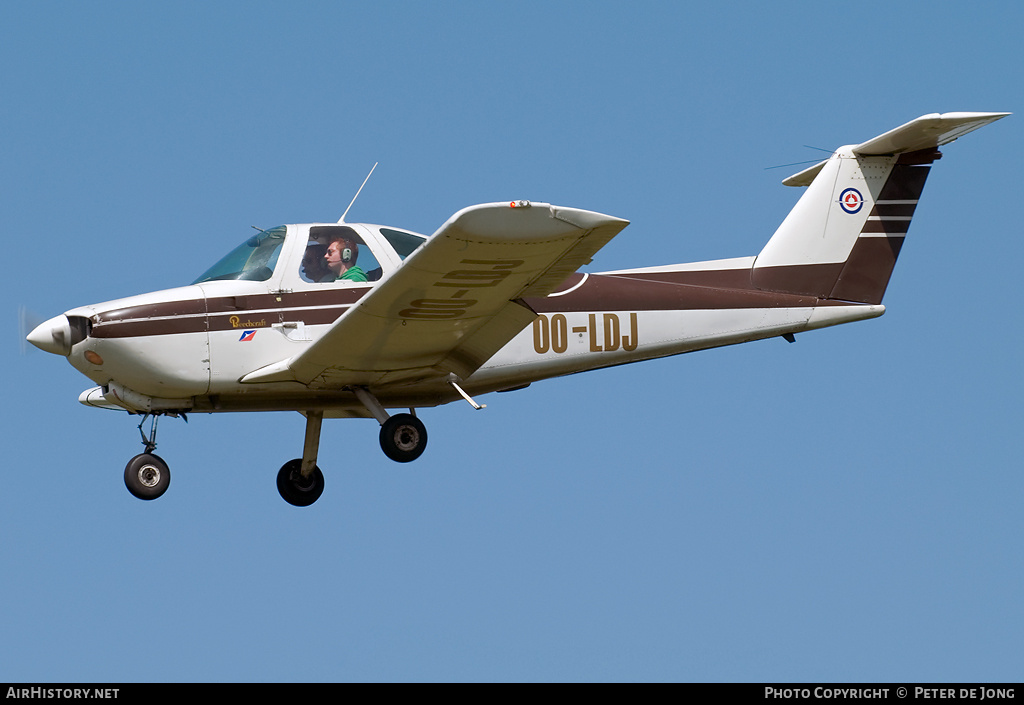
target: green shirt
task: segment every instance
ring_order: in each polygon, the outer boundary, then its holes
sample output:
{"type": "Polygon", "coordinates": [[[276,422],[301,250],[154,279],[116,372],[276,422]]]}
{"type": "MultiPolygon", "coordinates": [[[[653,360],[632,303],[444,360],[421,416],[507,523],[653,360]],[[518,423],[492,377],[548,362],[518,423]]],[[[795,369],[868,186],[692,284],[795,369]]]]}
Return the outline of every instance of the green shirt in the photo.
{"type": "Polygon", "coordinates": [[[354,266],[345,271],[345,273],[338,277],[336,281],[341,281],[343,280],[357,282],[368,282],[366,274],[358,266],[354,266]]]}

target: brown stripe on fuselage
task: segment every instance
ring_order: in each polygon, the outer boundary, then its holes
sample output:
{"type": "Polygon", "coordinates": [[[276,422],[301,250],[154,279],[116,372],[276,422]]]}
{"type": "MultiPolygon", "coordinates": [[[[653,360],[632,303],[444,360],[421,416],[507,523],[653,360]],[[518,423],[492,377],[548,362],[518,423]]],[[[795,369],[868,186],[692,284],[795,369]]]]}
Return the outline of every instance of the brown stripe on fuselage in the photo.
{"type": "MultiPolygon", "coordinates": [[[[550,297],[526,299],[526,303],[537,313],[595,311],[707,310],[745,308],[806,307],[831,304],[813,297],[757,290],[749,286],[749,269],[607,275],[591,274],[580,287],[581,274],[572,274],[559,289],[570,293],[550,297]]],[[[178,301],[112,310],[99,315],[91,333],[98,338],[116,338],[269,327],[276,323],[299,322],[314,325],[333,323],[350,306],[369,291],[368,286],[338,290],[209,298],[209,315],[202,315],[202,300],[178,301]]]]}
{"type": "Polygon", "coordinates": [[[303,322],[309,325],[322,325],[331,324],[372,288],[370,287],[348,287],[341,289],[273,294],[212,298],[207,302],[210,310],[209,321],[209,331],[270,326],[277,323],[303,322]]]}
{"type": "Polygon", "coordinates": [[[917,205],[916,200],[914,202],[878,203],[877,201],[868,217],[912,217],[917,205]]]}
{"type": "MultiPolygon", "coordinates": [[[[792,307],[811,307],[825,303],[816,298],[782,293],[768,292],[752,289],[723,288],[660,280],[649,280],[638,272],[625,275],[604,275],[592,274],[583,285],[567,294],[548,298],[527,298],[526,303],[537,313],[615,311],[705,310],[792,307]]],[[[695,271],[673,273],[657,272],[658,277],[666,278],[673,274],[687,275],[684,280],[695,271]]],[[[733,270],[733,276],[725,276],[724,280],[736,282],[739,278],[733,270]]]]}
{"type": "Polygon", "coordinates": [[[199,316],[205,315],[207,309],[204,300],[200,298],[175,301],[131,306],[109,310],[96,315],[93,322],[95,326],[132,319],[144,319],[156,317],[199,316]]]}
{"type": "Polygon", "coordinates": [[[904,237],[860,237],[855,244],[843,270],[831,293],[829,298],[873,304],[877,304],[881,302],[900,250],[904,241],[904,237]]]}
{"type": "Polygon", "coordinates": [[[275,323],[302,321],[311,325],[332,323],[352,304],[368,292],[371,287],[347,287],[328,290],[273,294],[256,294],[183,300],[126,307],[97,314],[91,334],[98,338],[114,338],[204,332],[208,330],[229,330],[242,328],[269,327],[275,323]]]}
{"type": "Polygon", "coordinates": [[[860,233],[876,234],[877,233],[906,234],[910,221],[906,219],[899,220],[882,218],[884,219],[872,220],[866,221],[860,233]]]}
{"type": "Polygon", "coordinates": [[[365,286],[361,287],[328,288],[301,292],[272,293],[222,297],[212,297],[207,299],[207,311],[212,314],[267,309],[348,305],[356,302],[373,287],[365,286]]]}
{"type": "Polygon", "coordinates": [[[806,296],[825,298],[834,285],[842,271],[845,263],[829,263],[786,265],[762,267],[757,270],[758,284],[763,290],[779,290],[806,296]]]}
{"type": "Polygon", "coordinates": [[[909,165],[897,163],[892,170],[876,201],[895,201],[908,200],[917,201],[920,197],[930,170],[930,166],[909,165]]]}
{"type": "Polygon", "coordinates": [[[90,333],[92,338],[117,338],[202,332],[206,331],[206,322],[203,316],[176,317],[170,317],[157,320],[141,319],[122,321],[113,320],[102,324],[94,324],[90,333]]]}
{"type": "Polygon", "coordinates": [[[930,163],[941,156],[934,148],[901,155],[892,169],[845,262],[767,267],[757,270],[758,286],[767,289],[775,289],[842,302],[877,304],[881,302],[915,210],[930,170],[930,163]]]}
{"type": "Polygon", "coordinates": [[[933,150],[929,153],[909,155],[908,163],[897,163],[879,194],[876,205],[871,214],[878,217],[866,221],[828,298],[874,304],[881,303],[911,221],[907,215],[896,216],[897,211],[913,213],[931,168],[919,159],[933,158],[938,153],[933,150]],[[888,201],[908,201],[912,203],[885,203],[888,201]]]}
{"type": "Polygon", "coordinates": [[[651,281],[723,289],[754,289],[750,279],[750,268],[730,269],[687,270],[671,271],[643,272],[632,272],[610,275],[618,277],[640,279],[651,281]]]}
{"type": "Polygon", "coordinates": [[[902,153],[897,160],[897,165],[929,165],[942,158],[942,154],[937,147],[930,147],[918,151],[902,153]]]}

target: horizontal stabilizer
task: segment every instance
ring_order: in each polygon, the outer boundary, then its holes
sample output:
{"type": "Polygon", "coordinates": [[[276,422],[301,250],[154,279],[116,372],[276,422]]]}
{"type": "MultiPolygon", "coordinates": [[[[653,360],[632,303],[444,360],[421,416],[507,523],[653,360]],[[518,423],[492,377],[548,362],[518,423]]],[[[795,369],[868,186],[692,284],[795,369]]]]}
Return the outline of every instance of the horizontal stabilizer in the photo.
{"type": "Polygon", "coordinates": [[[925,115],[852,148],[853,152],[858,155],[877,156],[903,153],[941,146],[953,141],[959,137],[1008,115],[1008,113],[955,112],[951,113],[925,115]]]}
{"type": "MultiPolygon", "coordinates": [[[[923,116],[860,144],[849,148],[857,156],[880,156],[893,155],[938,147],[947,144],[964,135],[1010,114],[1010,113],[953,112],[942,114],[935,113],[923,116]]],[[[825,160],[783,180],[783,184],[789,186],[808,186],[820,172],[829,160],[825,160]]]]}
{"type": "Polygon", "coordinates": [[[782,181],[783,185],[798,187],[807,187],[830,160],[826,159],[809,168],[802,171],[787,178],[782,181]]]}

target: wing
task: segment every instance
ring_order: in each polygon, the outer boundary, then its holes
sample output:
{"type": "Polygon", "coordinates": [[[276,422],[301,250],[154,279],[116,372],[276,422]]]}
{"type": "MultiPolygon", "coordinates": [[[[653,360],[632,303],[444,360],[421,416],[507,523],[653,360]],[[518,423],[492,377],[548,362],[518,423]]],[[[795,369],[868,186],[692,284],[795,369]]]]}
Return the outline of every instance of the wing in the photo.
{"type": "Polygon", "coordinates": [[[370,292],[344,313],[321,338],[299,355],[247,374],[241,382],[297,381],[314,387],[335,388],[347,385],[377,386],[410,383],[455,374],[462,379],[468,377],[537,316],[520,298],[547,296],[627,225],[627,221],[592,212],[537,203],[517,202],[472,206],[456,213],[428,240],[370,292]]]}

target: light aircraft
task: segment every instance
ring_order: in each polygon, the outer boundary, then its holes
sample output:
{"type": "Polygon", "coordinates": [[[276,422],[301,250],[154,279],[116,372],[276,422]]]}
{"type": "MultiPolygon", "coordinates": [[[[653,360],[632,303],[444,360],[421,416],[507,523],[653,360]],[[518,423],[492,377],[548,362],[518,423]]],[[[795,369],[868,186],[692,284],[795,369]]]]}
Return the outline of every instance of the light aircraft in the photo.
{"type": "Polygon", "coordinates": [[[777,336],[791,341],[796,333],[883,315],[882,298],[938,147],[1009,114],[963,112],[925,115],[861,144],[840,147],[827,159],[784,180],[783,184],[808,188],[759,254],[747,257],[587,274],[576,271],[628,224],[624,219],[527,200],[475,205],[457,212],[429,238],[400,228],[344,221],[294,225],[258,230],[187,286],[76,308],[38,325],[26,338],[35,346],[59,355],[96,384],[78,398],[85,405],[137,414],[145,452],[129,460],[123,477],[130,492],[143,500],[162,496],[171,479],[167,464],[154,453],[158,417],[201,413],[292,410],[306,416],[302,457],[284,463],[277,474],[278,491],[288,503],[304,507],[318,500],[325,482],[316,461],[323,418],[375,418],[380,424],[380,446],[391,460],[408,463],[422,454],[428,437],[416,410],[461,400],[482,409],[475,396],[523,388],[540,379],[777,336]]]}

